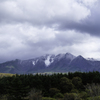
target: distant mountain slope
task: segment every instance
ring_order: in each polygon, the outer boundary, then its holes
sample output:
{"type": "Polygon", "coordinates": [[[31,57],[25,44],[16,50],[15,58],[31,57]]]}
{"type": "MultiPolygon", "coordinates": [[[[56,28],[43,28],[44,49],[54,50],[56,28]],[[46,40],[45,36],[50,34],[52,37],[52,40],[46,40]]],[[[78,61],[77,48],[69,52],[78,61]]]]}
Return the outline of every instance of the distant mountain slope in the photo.
{"type": "Polygon", "coordinates": [[[91,71],[100,71],[100,61],[94,60],[93,58],[91,59],[86,59],[80,55],[81,56],[77,56],[77,57],[69,53],[64,54],[52,55],[49,54],[39,57],[33,59],[25,60],[21,60],[17,59],[12,61],[10,61],[3,63],[0,64],[0,73],[9,73],[16,74],[14,73],[21,74],[34,73],[49,72],[67,72],[71,71],[69,72],[79,71],[83,72],[84,70],[84,72],[91,71]]]}
{"type": "Polygon", "coordinates": [[[70,66],[69,71],[71,70],[76,71],[93,71],[93,65],[90,63],[88,63],[90,62],[81,56],[79,56],[77,57],[71,62],[69,66],[70,66]]]}

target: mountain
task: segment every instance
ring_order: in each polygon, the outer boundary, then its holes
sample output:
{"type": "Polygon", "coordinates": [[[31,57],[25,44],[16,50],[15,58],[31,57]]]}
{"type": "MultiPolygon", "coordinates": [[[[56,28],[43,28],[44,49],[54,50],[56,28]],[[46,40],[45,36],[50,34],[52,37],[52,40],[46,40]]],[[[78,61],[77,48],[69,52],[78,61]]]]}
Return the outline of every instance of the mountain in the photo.
{"type": "Polygon", "coordinates": [[[67,54],[59,54],[57,55],[47,54],[43,56],[38,57],[31,59],[25,60],[21,60],[17,59],[12,61],[8,61],[0,64],[0,73],[9,73],[16,74],[14,73],[20,74],[35,73],[51,72],[70,72],[68,71],[72,72],[79,71],[83,72],[94,71],[100,71],[100,61],[96,60],[92,58],[89,58],[87,59],[81,56],[82,55],[77,56],[77,57],[69,53],[65,53],[67,54]]]}
{"type": "Polygon", "coordinates": [[[84,72],[88,71],[92,71],[93,69],[93,68],[92,64],[87,61],[89,60],[87,60],[80,55],[80,56],[77,57],[73,60],[69,66],[70,66],[69,71],[71,70],[74,71],[84,71],[84,72]]]}

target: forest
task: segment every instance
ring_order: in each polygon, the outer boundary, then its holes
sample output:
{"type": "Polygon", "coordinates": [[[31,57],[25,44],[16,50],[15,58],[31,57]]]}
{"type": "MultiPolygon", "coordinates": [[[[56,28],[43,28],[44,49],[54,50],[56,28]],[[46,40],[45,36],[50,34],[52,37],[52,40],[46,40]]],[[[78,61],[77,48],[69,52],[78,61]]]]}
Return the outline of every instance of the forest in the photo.
{"type": "Polygon", "coordinates": [[[96,71],[92,72],[77,72],[71,73],[73,72],[66,73],[62,73],[46,74],[38,74],[38,73],[34,75],[32,74],[25,74],[19,75],[17,74],[9,76],[2,76],[0,79],[0,100],[100,100],[100,72],[96,71]]]}

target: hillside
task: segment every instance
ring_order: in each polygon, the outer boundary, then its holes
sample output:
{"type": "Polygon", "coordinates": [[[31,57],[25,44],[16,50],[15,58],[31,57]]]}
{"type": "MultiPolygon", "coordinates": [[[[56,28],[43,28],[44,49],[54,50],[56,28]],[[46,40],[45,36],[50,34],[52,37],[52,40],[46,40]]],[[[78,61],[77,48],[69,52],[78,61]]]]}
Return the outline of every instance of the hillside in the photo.
{"type": "Polygon", "coordinates": [[[20,74],[35,73],[53,72],[73,72],[78,71],[83,72],[96,71],[100,71],[100,61],[92,59],[87,59],[81,56],[82,55],[77,56],[77,57],[69,53],[65,53],[67,54],[63,54],[53,55],[49,54],[42,56],[31,59],[25,60],[21,60],[17,59],[12,61],[8,61],[0,64],[0,73],[8,73],[17,74],[15,73],[20,74]]]}

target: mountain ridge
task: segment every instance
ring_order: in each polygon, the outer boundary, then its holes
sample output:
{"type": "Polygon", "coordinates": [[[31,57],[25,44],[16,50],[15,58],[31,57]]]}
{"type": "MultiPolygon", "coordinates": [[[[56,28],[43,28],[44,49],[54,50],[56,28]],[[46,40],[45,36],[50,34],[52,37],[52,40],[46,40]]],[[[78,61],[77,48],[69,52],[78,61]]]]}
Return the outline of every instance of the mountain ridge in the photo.
{"type": "Polygon", "coordinates": [[[66,53],[64,54],[60,54],[56,55],[52,54],[47,54],[43,56],[37,57],[32,59],[24,60],[15,59],[17,60],[8,61],[3,63],[0,63],[0,73],[9,73],[16,74],[14,73],[20,74],[35,73],[51,72],[70,72],[68,71],[72,72],[79,71],[83,72],[94,71],[100,71],[100,61],[92,59],[87,59],[80,55],[79,56],[75,56],[70,53],[66,53]]]}

